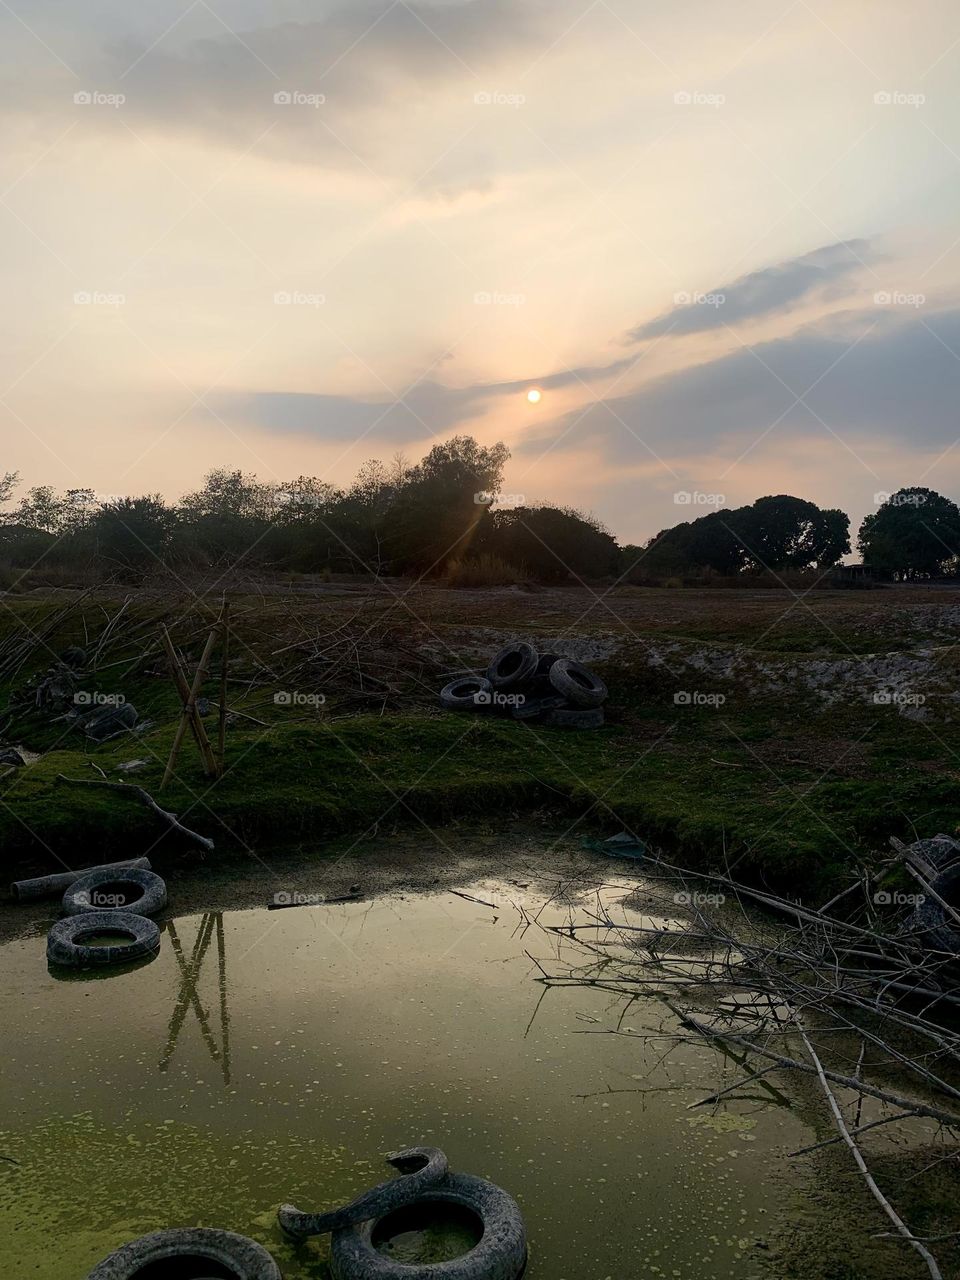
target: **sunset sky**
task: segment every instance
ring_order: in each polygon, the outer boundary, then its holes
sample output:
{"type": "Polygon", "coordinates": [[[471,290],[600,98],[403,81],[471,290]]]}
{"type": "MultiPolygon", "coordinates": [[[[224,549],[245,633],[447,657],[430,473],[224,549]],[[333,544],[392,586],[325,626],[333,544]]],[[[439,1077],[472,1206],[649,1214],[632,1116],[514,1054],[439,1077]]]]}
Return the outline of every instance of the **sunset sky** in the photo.
{"type": "Polygon", "coordinates": [[[346,484],[367,457],[416,457],[455,432],[510,446],[506,491],[593,510],[622,541],[637,542],[691,514],[678,492],[735,505],[784,491],[847,510],[856,527],[879,493],[923,483],[960,499],[960,14],[956,1],[602,0],[332,3],[327,0],[97,0],[71,7],[58,0],[0,0],[3,136],[0,164],[0,252],[6,283],[0,350],[1,470],[20,470],[25,485],[91,486],[104,495],[189,491],[213,465],[238,467],[272,480],[307,474],[346,484]]]}

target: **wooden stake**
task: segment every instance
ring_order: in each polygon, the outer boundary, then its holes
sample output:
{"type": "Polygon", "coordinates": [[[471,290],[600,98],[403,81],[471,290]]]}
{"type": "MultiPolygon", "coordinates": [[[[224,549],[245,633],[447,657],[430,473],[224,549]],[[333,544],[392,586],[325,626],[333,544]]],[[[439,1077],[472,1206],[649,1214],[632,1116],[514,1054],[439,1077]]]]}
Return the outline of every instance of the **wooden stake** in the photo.
{"type": "MultiPolygon", "coordinates": [[[[177,690],[183,707],[190,701],[190,691],[181,664],[177,656],[166,628],[161,626],[161,636],[163,645],[177,690]]],[[[216,762],[201,718],[194,705],[189,722],[193,735],[202,756],[205,774],[209,776],[216,776],[216,762]]]]}
{"type": "Polygon", "coordinates": [[[211,654],[217,638],[217,630],[213,629],[209,635],[198,667],[178,724],[174,740],[161,784],[160,790],[165,786],[173,772],[185,732],[195,712],[196,699],[207,670],[211,654]]]}
{"type": "Polygon", "coordinates": [[[227,704],[226,706],[229,651],[229,603],[223,602],[221,617],[221,633],[222,637],[221,656],[220,691],[218,734],[218,776],[222,776],[225,766],[225,743],[227,704]]]}

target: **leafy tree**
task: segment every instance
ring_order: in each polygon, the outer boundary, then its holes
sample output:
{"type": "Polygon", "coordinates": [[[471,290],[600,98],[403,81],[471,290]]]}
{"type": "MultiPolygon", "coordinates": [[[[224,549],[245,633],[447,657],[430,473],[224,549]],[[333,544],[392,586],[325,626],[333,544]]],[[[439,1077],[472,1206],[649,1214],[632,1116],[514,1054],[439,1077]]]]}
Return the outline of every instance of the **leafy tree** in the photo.
{"type": "Polygon", "coordinates": [[[5,503],[10,499],[14,490],[19,482],[20,477],[18,472],[5,472],[0,479],[0,504],[5,503]]]}
{"type": "Polygon", "coordinates": [[[179,556],[186,559],[194,558],[197,552],[206,557],[216,559],[225,557],[239,560],[259,549],[276,507],[275,486],[262,483],[253,475],[236,470],[217,468],[206,474],[202,488],[183,497],[177,509],[178,520],[175,532],[174,548],[179,556]]]}
{"type": "Polygon", "coordinates": [[[775,571],[788,568],[801,569],[815,565],[830,566],[849,550],[849,521],[844,513],[836,509],[824,510],[809,501],[787,495],[758,498],[750,507],[741,508],[732,513],[732,524],[744,544],[749,566],[758,569],[766,568],[775,571]]]}
{"type": "Polygon", "coordinates": [[[570,578],[591,579],[616,573],[619,561],[619,553],[616,542],[599,521],[568,508],[541,506],[494,511],[480,542],[481,548],[522,569],[538,581],[559,582],[570,578]]]}
{"type": "Polygon", "coordinates": [[[318,513],[329,509],[342,494],[332,485],[315,477],[308,477],[301,475],[295,480],[281,483],[276,487],[273,497],[274,508],[273,518],[283,524],[287,524],[308,521],[316,517],[318,513]]]}
{"type": "Polygon", "coordinates": [[[66,499],[50,486],[34,486],[24,495],[10,517],[12,521],[24,527],[42,530],[49,533],[55,533],[59,531],[66,506],[66,499]]]}
{"type": "Polygon", "coordinates": [[[960,510],[952,501],[928,488],[910,487],[898,490],[862,522],[858,537],[858,545],[866,565],[892,572],[902,578],[935,576],[955,568],[960,551],[960,510]]]}
{"type": "Polygon", "coordinates": [[[384,542],[388,558],[395,572],[441,573],[448,561],[462,558],[477,541],[478,530],[487,513],[487,507],[477,496],[481,494],[499,491],[509,451],[501,442],[487,447],[468,437],[457,436],[432,448],[419,464],[403,474],[396,497],[386,513],[383,525],[384,542]]]}
{"type": "Polygon", "coordinates": [[[124,570],[143,570],[163,561],[168,551],[171,533],[176,521],[175,515],[158,493],[134,498],[125,497],[103,505],[90,522],[90,534],[93,538],[97,554],[124,570]]]}

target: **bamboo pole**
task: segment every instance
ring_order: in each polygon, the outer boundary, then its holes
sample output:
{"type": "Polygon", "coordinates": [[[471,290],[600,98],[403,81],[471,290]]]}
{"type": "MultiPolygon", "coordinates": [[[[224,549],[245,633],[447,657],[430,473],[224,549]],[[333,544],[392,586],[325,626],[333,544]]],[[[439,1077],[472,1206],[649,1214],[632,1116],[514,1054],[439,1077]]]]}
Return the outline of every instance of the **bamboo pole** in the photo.
{"type": "Polygon", "coordinates": [[[196,699],[207,671],[211,654],[217,638],[217,632],[215,628],[209,635],[198,667],[178,724],[170,754],[160,786],[161,791],[169,780],[175,766],[185,732],[195,711],[196,699]]]}
{"type": "MultiPolygon", "coordinates": [[[[185,677],[182,666],[177,656],[165,626],[161,626],[162,641],[174,681],[178,691],[182,705],[186,707],[190,697],[190,690],[185,677]]],[[[203,759],[205,773],[209,776],[216,776],[216,762],[201,718],[194,705],[190,718],[190,727],[203,759]]]]}
{"type": "Polygon", "coordinates": [[[221,616],[221,633],[222,637],[221,656],[220,689],[217,756],[218,760],[218,776],[222,776],[225,766],[225,741],[227,706],[226,702],[229,653],[229,603],[224,600],[221,616]]]}

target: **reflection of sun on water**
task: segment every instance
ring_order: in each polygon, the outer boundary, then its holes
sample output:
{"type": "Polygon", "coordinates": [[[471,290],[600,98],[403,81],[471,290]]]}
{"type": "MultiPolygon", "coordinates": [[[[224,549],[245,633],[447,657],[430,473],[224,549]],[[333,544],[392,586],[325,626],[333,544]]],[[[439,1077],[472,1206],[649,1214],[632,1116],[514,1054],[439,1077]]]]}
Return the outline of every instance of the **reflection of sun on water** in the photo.
{"type": "Polygon", "coordinates": [[[526,397],[529,403],[534,404],[539,403],[542,397],[542,393],[540,389],[536,388],[532,388],[527,392],[526,397]]]}

